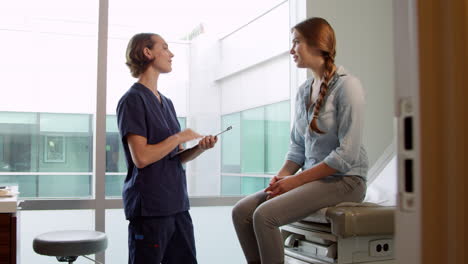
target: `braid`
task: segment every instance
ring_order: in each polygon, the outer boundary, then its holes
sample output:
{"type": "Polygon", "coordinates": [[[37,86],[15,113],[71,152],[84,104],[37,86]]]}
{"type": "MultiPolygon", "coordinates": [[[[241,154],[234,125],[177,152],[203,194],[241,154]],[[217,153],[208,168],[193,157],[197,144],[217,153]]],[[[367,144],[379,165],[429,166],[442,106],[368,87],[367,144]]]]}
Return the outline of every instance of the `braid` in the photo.
{"type": "Polygon", "coordinates": [[[336,66],[335,66],[333,57],[332,57],[327,54],[326,56],[325,54],[325,59],[324,68],[325,68],[323,76],[324,80],[321,85],[319,95],[316,102],[315,103],[313,114],[313,118],[310,124],[309,123],[309,128],[313,131],[320,134],[324,134],[326,132],[321,131],[318,127],[317,123],[317,119],[322,106],[329,87],[329,85],[328,87],[330,81],[334,75],[336,70],[336,66]]]}

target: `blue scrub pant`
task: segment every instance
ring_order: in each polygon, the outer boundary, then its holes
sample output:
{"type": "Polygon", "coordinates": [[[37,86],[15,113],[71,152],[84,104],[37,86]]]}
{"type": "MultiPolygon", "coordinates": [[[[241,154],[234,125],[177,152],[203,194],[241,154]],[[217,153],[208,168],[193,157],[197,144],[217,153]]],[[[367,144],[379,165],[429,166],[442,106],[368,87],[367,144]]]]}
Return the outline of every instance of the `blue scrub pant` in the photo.
{"type": "Polygon", "coordinates": [[[188,211],[185,211],[171,216],[153,217],[141,217],[130,220],[129,227],[129,264],[197,264],[195,244],[193,230],[192,220],[188,211]]]}

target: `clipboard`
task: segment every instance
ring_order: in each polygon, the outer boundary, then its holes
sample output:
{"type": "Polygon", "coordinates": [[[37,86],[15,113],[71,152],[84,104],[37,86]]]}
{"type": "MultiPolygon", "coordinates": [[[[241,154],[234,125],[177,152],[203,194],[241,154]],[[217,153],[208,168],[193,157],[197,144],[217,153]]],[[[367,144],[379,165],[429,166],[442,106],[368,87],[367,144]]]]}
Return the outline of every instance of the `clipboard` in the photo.
{"type": "MultiPolygon", "coordinates": [[[[193,147],[184,149],[177,152],[171,156],[171,158],[176,156],[186,151],[198,146],[198,144],[194,146],[193,147]]],[[[227,127],[225,130],[224,130],[212,136],[216,136],[215,137],[219,135],[232,129],[232,126],[227,127]]]]}

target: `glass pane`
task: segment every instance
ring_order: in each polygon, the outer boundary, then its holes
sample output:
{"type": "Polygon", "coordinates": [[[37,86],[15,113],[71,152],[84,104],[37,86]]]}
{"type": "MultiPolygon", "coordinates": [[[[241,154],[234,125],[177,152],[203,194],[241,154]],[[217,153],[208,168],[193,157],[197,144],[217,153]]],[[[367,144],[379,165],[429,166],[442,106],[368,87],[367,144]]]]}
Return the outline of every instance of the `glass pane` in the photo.
{"type": "Polygon", "coordinates": [[[117,120],[116,115],[106,115],[106,169],[105,192],[106,196],[115,197],[120,197],[122,193],[122,189],[127,170],[126,160],[117,125],[117,120]]]}
{"type": "Polygon", "coordinates": [[[268,187],[271,180],[271,177],[267,177],[269,178],[264,178],[264,188],[267,188],[268,187]]]}
{"type": "Polygon", "coordinates": [[[264,120],[266,115],[263,107],[242,111],[241,116],[241,173],[258,173],[263,174],[265,171],[265,124],[264,120]]]}
{"type": "Polygon", "coordinates": [[[179,117],[177,118],[178,120],[182,131],[183,130],[186,128],[186,118],[184,117],[179,117]]]}
{"type": "Polygon", "coordinates": [[[92,184],[92,173],[72,173],[74,174],[55,175],[0,175],[0,185],[14,185],[18,186],[20,193],[20,197],[25,198],[88,198],[92,196],[92,192],[91,188],[92,184]]]}
{"type": "Polygon", "coordinates": [[[117,126],[117,119],[115,115],[107,115],[106,118],[106,172],[126,172],[127,168],[126,167],[126,162],[122,144],[117,126]]]}
{"type": "Polygon", "coordinates": [[[90,197],[92,185],[91,177],[92,173],[92,147],[91,114],[68,114],[0,112],[0,120],[4,123],[0,124],[1,151],[0,170],[0,182],[6,184],[18,184],[21,197],[90,197]]]}
{"type": "Polygon", "coordinates": [[[92,146],[91,115],[65,114],[51,114],[39,113],[40,121],[39,160],[39,171],[44,172],[92,172],[92,146]]]}
{"type": "MultiPolygon", "coordinates": [[[[39,255],[32,248],[32,243],[34,238],[43,233],[64,230],[95,230],[94,221],[94,210],[52,210],[50,211],[21,211],[19,219],[18,227],[21,232],[20,242],[19,247],[21,263],[49,264],[54,263],[58,263],[55,257],[39,255]]],[[[80,256],[74,264],[86,264],[91,263],[86,259],[80,256]]],[[[89,256],[93,258],[95,256],[89,256]]]]}
{"type": "Polygon", "coordinates": [[[38,197],[38,184],[39,176],[35,175],[9,175],[1,174],[0,177],[0,185],[13,186],[18,186],[18,189],[20,193],[20,197],[38,197]]]}
{"type": "Polygon", "coordinates": [[[92,193],[91,187],[92,185],[92,175],[90,172],[89,174],[77,175],[43,175],[39,176],[38,187],[38,197],[44,198],[48,197],[52,198],[65,197],[78,197],[82,198],[91,197],[92,193]]]}
{"type": "Polygon", "coordinates": [[[222,118],[222,129],[226,128],[230,126],[234,127],[229,132],[222,134],[221,138],[222,168],[222,172],[240,173],[240,158],[241,144],[240,140],[241,130],[240,113],[233,113],[235,114],[224,115],[222,118]]]}
{"type": "Polygon", "coordinates": [[[240,195],[241,193],[241,177],[239,176],[228,176],[222,175],[221,178],[221,195],[225,196],[234,195],[240,195]]]}
{"type": "Polygon", "coordinates": [[[282,102],[266,106],[265,111],[265,124],[266,142],[265,173],[270,174],[276,174],[284,163],[286,154],[288,150],[290,138],[290,105],[289,101],[282,102]]]}
{"type": "MultiPolygon", "coordinates": [[[[177,117],[179,123],[181,128],[181,131],[185,129],[186,129],[186,118],[184,117],[177,117]]],[[[182,144],[184,149],[187,148],[187,144],[183,143],[185,144],[182,144]]],[[[184,165],[184,169],[186,165],[184,163],[183,167],[184,165]]]]}
{"type": "Polygon", "coordinates": [[[105,183],[106,184],[105,189],[105,193],[107,197],[121,197],[122,195],[123,186],[126,175],[126,173],[122,175],[120,174],[106,174],[106,178],[105,183]]]}
{"type": "Polygon", "coordinates": [[[8,175],[3,172],[25,172],[38,171],[38,127],[38,115],[35,113],[22,113],[0,112],[0,137],[2,138],[2,142],[0,151],[2,152],[2,158],[0,161],[0,175],[8,175]]]}
{"type": "Polygon", "coordinates": [[[244,195],[248,195],[259,191],[265,188],[265,182],[263,177],[245,177],[245,176],[241,178],[241,194],[244,195]]]}
{"type": "Polygon", "coordinates": [[[0,87],[5,87],[0,100],[0,182],[18,183],[21,197],[88,197],[92,188],[89,174],[92,170],[92,131],[91,122],[95,107],[97,56],[98,2],[91,0],[69,2],[57,0],[46,0],[39,2],[34,0],[4,1],[0,6],[0,23],[3,27],[0,31],[0,57],[9,63],[0,64],[0,87]],[[28,67],[23,66],[26,61],[28,67]]]}

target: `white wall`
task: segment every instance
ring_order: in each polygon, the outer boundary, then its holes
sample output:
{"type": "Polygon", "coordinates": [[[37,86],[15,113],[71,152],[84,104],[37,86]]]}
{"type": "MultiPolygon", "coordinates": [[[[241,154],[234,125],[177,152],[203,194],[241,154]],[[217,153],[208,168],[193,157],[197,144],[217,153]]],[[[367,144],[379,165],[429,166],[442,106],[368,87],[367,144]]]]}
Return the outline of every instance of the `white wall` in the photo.
{"type": "Polygon", "coordinates": [[[274,9],[270,12],[221,40],[221,59],[222,63],[218,71],[217,75],[219,79],[236,72],[245,69],[279,54],[287,50],[289,46],[289,7],[287,2],[274,9]]]}
{"type": "Polygon", "coordinates": [[[360,79],[367,94],[366,99],[366,114],[364,136],[364,143],[368,152],[370,165],[374,164],[387,147],[391,144],[394,132],[393,123],[394,58],[393,43],[393,0],[355,0],[351,1],[337,0],[307,0],[307,16],[312,17],[316,16],[325,18],[335,30],[337,41],[337,53],[336,62],[343,66],[360,79]]]}
{"type": "Polygon", "coordinates": [[[221,111],[223,115],[290,99],[289,78],[289,37],[290,33],[289,20],[289,4],[286,2],[274,9],[269,13],[261,17],[237,31],[221,40],[221,61],[218,72],[218,81],[221,91],[221,111]]]}
{"type": "MultiPolygon", "coordinates": [[[[191,128],[197,132],[203,135],[215,134],[221,130],[220,111],[220,91],[218,86],[215,82],[215,70],[218,66],[219,62],[219,42],[215,36],[208,34],[202,34],[192,42],[190,49],[190,81],[188,93],[187,127],[191,128]]],[[[214,148],[204,153],[195,160],[187,163],[187,172],[189,192],[190,196],[208,196],[206,195],[218,196],[220,192],[220,141],[214,148]]]]}
{"type": "Polygon", "coordinates": [[[219,85],[221,90],[221,112],[223,115],[247,109],[278,102],[288,100],[290,96],[289,89],[289,54],[283,54],[266,62],[219,81],[219,85]]]}
{"type": "Polygon", "coordinates": [[[372,183],[368,185],[365,202],[370,202],[375,203],[386,206],[396,206],[397,186],[397,171],[396,156],[394,156],[372,183]]]}

